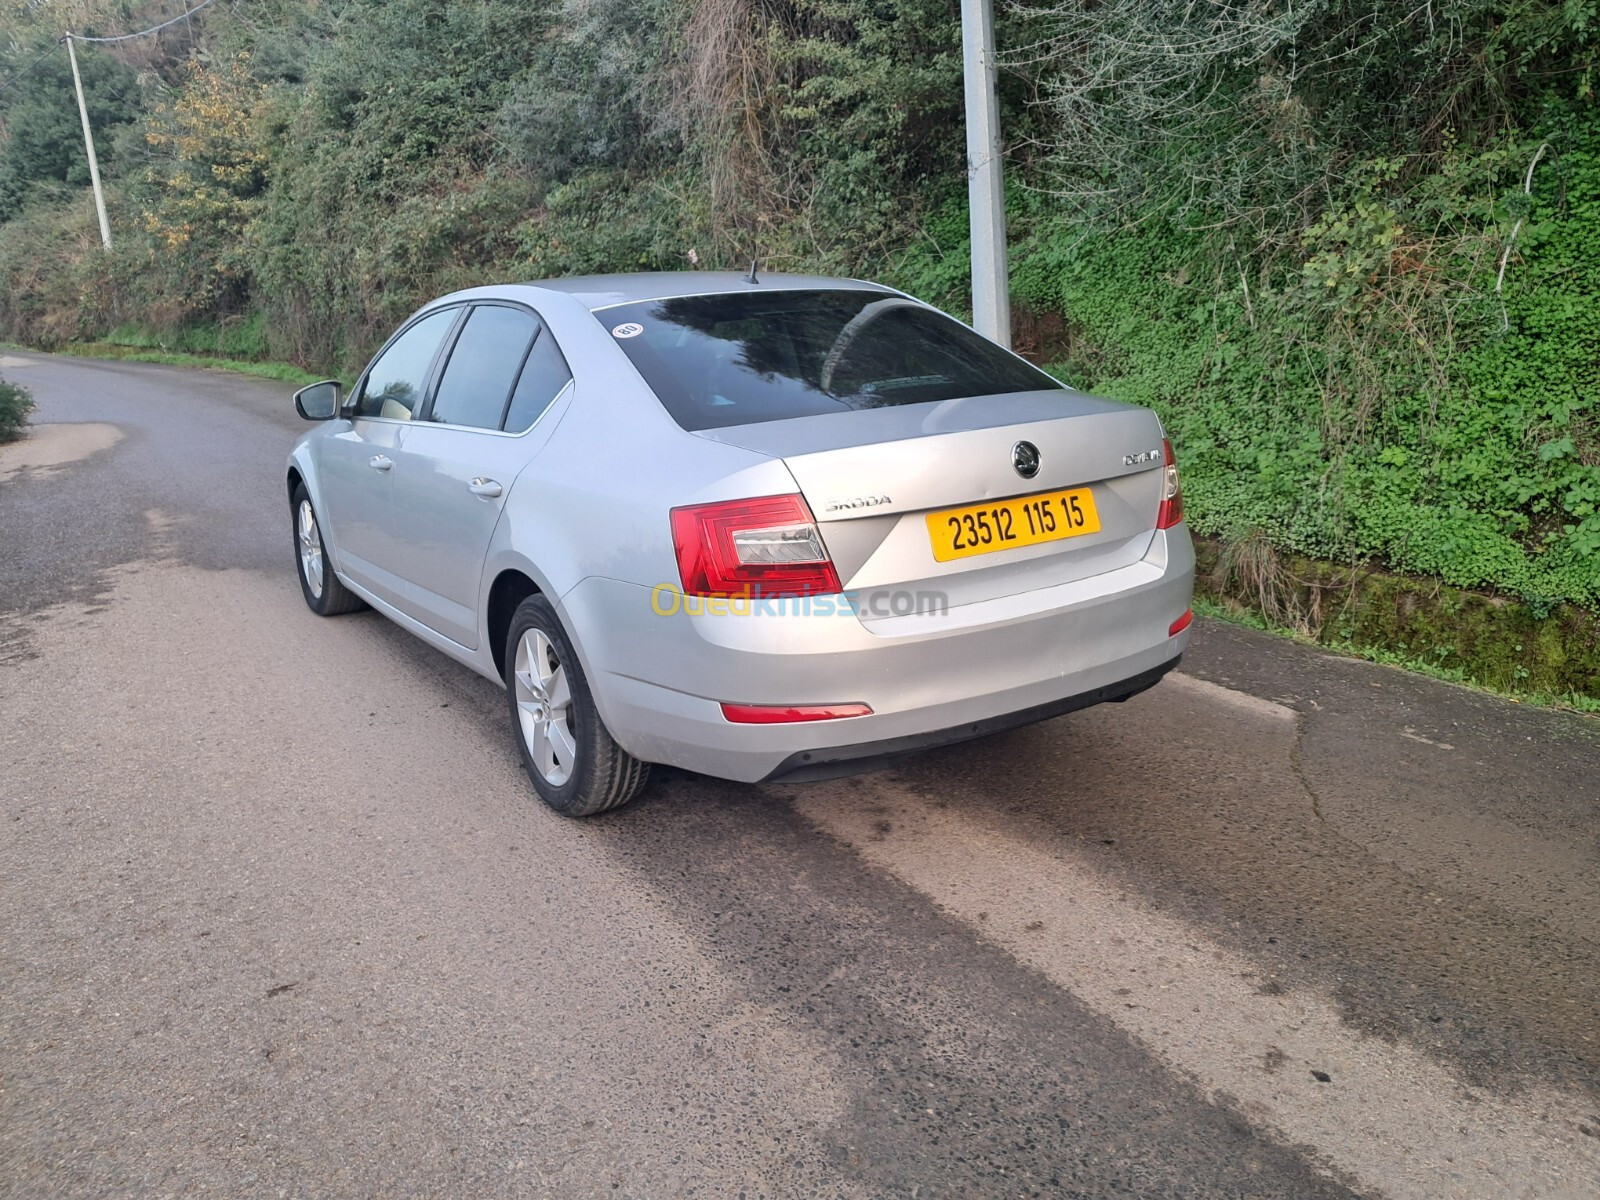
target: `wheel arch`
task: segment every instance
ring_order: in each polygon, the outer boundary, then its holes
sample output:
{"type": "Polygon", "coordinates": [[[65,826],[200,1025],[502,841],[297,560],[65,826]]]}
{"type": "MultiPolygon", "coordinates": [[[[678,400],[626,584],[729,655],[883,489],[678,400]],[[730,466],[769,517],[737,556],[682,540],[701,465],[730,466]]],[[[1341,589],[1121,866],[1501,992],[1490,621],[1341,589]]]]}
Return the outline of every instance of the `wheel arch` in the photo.
{"type": "Polygon", "coordinates": [[[314,507],[320,515],[324,512],[316,461],[304,437],[291,451],[287,458],[285,479],[286,493],[291,503],[296,487],[303,485],[314,507]]]}
{"type": "Polygon", "coordinates": [[[485,632],[495,668],[502,680],[506,679],[505,640],[513,615],[524,600],[534,595],[544,595],[544,591],[530,575],[516,567],[505,567],[498,572],[488,590],[485,632]]]}
{"type": "Polygon", "coordinates": [[[288,458],[285,476],[285,492],[292,515],[296,490],[303,486],[317,517],[323,538],[325,555],[335,571],[339,568],[340,556],[330,528],[327,509],[321,491],[316,463],[304,441],[296,445],[288,458]]]}

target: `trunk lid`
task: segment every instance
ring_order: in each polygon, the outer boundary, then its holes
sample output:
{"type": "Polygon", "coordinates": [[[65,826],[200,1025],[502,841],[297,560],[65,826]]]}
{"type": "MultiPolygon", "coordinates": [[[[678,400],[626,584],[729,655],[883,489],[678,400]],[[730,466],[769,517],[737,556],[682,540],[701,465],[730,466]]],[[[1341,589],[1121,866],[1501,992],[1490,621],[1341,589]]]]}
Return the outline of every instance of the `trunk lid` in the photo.
{"type": "Polygon", "coordinates": [[[782,459],[811,508],[846,591],[861,592],[865,611],[877,609],[873,592],[910,593],[914,599],[895,599],[897,617],[943,604],[951,608],[1074,581],[1125,566],[1145,556],[1153,536],[1162,482],[1162,432],[1156,416],[1148,410],[1065,390],[1041,390],[817,415],[704,430],[698,435],[782,459]],[[1091,490],[1100,523],[1099,532],[941,561],[935,558],[927,517],[954,508],[1086,486],[1091,490]],[[1030,442],[1038,451],[1038,473],[1026,479],[1012,463],[1017,443],[1030,442]]]}

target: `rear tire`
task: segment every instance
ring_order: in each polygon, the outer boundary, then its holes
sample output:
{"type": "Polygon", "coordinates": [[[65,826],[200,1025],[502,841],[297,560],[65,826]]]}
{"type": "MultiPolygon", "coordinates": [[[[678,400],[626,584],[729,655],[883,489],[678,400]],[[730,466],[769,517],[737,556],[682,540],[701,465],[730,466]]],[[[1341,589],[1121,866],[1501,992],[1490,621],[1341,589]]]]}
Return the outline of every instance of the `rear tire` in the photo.
{"type": "Polygon", "coordinates": [[[630,755],[614,741],[600,717],[579,660],[551,604],[541,595],[526,598],[512,615],[505,646],[506,694],[523,764],[537,793],[548,806],[566,817],[587,817],[615,808],[633,799],[648,782],[650,765],[630,755]]]}
{"type": "Polygon", "coordinates": [[[351,612],[366,607],[362,600],[342,584],[333,570],[327,557],[317,515],[304,483],[297,483],[291,502],[292,524],[297,572],[306,603],[313,612],[321,616],[333,616],[351,612]]]}

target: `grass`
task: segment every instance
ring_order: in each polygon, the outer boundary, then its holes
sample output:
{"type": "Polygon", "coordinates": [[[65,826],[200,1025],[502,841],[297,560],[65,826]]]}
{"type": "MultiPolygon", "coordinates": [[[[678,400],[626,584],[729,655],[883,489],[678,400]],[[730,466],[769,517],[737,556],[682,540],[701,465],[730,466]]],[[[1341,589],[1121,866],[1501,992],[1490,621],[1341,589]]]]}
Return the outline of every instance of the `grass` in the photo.
{"type": "Polygon", "coordinates": [[[265,316],[259,313],[246,318],[233,318],[176,329],[156,331],[134,324],[126,323],[110,331],[101,340],[110,344],[144,350],[181,353],[234,360],[258,361],[267,358],[268,343],[265,316]]]}
{"type": "Polygon", "coordinates": [[[1600,716],[1600,697],[1575,692],[1559,695],[1537,691],[1504,690],[1484,686],[1467,678],[1461,669],[1442,665],[1399,651],[1347,642],[1323,643],[1292,630],[1273,625],[1255,610],[1233,603],[1223,603],[1197,594],[1192,604],[1196,614],[1272,635],[1320,650],[1406,670],[1502,699],[1532,707],[1555,709],[1600,716]]]}
{"type": "Polygon", "coordinates": [[[310,373],[291,364],[240,360],[180,352],[134,348],[108,343],[68,343],[54,349],[53,353],[82,357],[100,358],[154,364],[228,371],[302,386],[322,380],[328,376],[310,373]]]}

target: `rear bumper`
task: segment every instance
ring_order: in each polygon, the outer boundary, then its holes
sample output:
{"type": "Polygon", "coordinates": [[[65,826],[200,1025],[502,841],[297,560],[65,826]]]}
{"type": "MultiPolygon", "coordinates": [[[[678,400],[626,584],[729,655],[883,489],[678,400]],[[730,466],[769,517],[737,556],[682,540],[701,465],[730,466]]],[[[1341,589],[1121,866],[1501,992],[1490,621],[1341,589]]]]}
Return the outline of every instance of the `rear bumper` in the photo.
{"type": "Polygon", "coordinates": [[[762,782],[807,782],[839,777],[880,768],[908,754],[1008,731],[1106,702],[1121,702],[1149,689],[1180,662],[1181,654],[1130,679],[1024,710],[940,730],[881,741],[795,752],[778,765],[762,782]]]}
{"type": "Polygon", "coordinates": [[[827,615],[656,615],[649,588],[601,578],[588,578],[563,597],[563,608],[584,655],[599,712],[619,744],[639,758],[739,781],[809,777],[869,768],[880,759],[1020,725],[1143,690],[1174,665],[1188,642],[1188,631],[1170,638],[1168,628],[1190,606],[1195,560],[1183,526],[1157,535],[1141,561],[1101,575],[987,604],[955,607],[943,616],[865,625],[848,610],[827,615]],[[797,724],[751,725],[729,723],[721,714],[720,701],[756,704],[866,703],[871,716],[797,724]]]}

